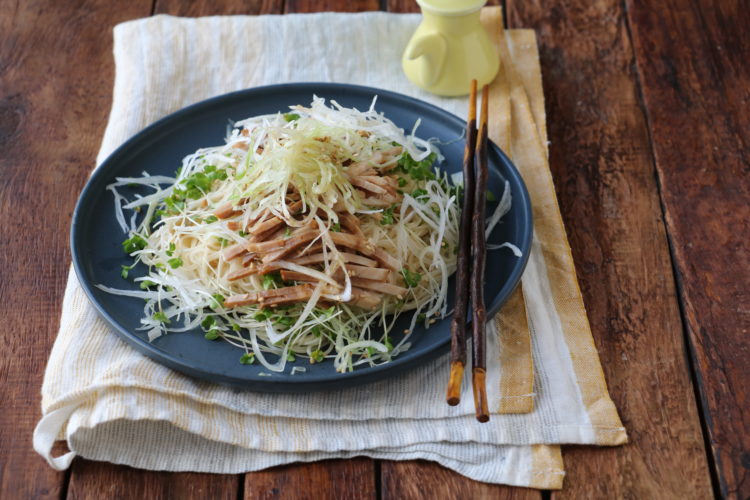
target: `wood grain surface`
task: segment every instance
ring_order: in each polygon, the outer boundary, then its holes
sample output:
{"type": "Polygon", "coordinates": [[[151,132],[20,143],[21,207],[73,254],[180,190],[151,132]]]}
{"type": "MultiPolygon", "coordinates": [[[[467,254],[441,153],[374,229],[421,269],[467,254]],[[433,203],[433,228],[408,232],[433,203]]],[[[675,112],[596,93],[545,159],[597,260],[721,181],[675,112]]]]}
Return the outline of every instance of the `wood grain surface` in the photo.
{"type": "Polygon", "coordinates": [[[420,460],[400,462],[384,461],[381,465],[381,491],[383,500],[449,499],[498,500],[541,500],[543,494],[537,490],[482,483],[468,479],[435,463],[420,460]]]}
{"type": "Polygon", "coordinates": [[[134,469],[130,467],[101,462],[94,462],[81,460],[76,463],[67,491],[67,500],[135,499],[141,500],[146,499],[162,500],[171,499],[189,499],[236,500],[242,475],[223,475],[192,473],[167,473],[134,469]]]}
{"type": "Polygon", "coordinates": [[[630,436],[630,445],[608,449],[580,447],[564,452],[567,474],[563,492],[552,494],[556,498],[708,498],[712,493],[700,424],[690,378],[664,223],[662,219],[646,120],[639,97],[623,7],[620,1],[597,0],[549,5],[540,1],[517,0],[508,3],[508,25],[535,28],[539,38],[550,142],[550,163],[590,322],[612,396],[630,436]]]}
{"type": "Polygon", "coordinates": [[[705,406],[712,454],[722,494],[731,498],[750,499],[750,194],[750,35],[750,12],[747,1],[665,1],[647,5],[627,0],[639,71],[651,129],[654,152],[674,258],[701,398],[705,406]]]}
{"type": "Polygon", "coordinates": [[[95,159],[110,107],[113,79],[112,40],[111,29],[115,23],[150,14],[151,1],[132,0],[122,6],[103,0],[86,2],[0,2],[0,149],[0,294],[4,328],[0,329],[3,354],[0,358],[0,465],[0,499],[57,498],[64,496],[65,474],[55,472],[32,450],[31,435],[40,414],[40,390],[46,359],[58,328],[61,302],[70,264],[68,233],[74,204],[95,159]]]}
{"type": "Polygon", "coordinates": [[[379,0],[348,0],[344,1],[340,0],[284,0],[284,13],[307,13],[327,11],[346,12],[353,12],[376,11],[380,9],[380,4],[379,0]]]}
{"type": "Polygon", "coordinates": [[[281,14],[283,10],[283,2],[275,0],[192,0],[188,1],[182,0],[154,0],[154,13],[190,17],[221,15],[248,15],[271,14],[281,14]]]}
{"type": "MultiPolygon", "coordinates": [[[[750,436],[748,338],[750,319],[749,181],[750,107],[750,14],[741,1],[671,0],[646,4],[629,0],[507,0],[508,24],[535,29],[540,42],[553,174],[591,323],[611,392],[631,437],[631,444],[616,449],[566,448],[566,488],[554,498],[711,498],[711,469],[719,495],[742,499],[750,498],[750,436]]],[[[118,22],[160,13],[186,16],[364,10],[418,11],[412,0],[229,0],[25,1],[0,0],[0,271],[4,355],[0,357],[0,397],[5,403],[0,416],[0,498],[546,498],[549,493],[477,483],[428,461],[388,462],[364,458],[291,465],[243,475],[152,472],[76,459],[69,474],[55,473],[31,448],[31,434],[40,414],[39,390],[46,359],[55,336],[69,264],[68,230],[75,201],[93,165],[110,108],[113,77],[112,29],[118,22]]]]}
{"type": "Polygon", "coordinates": [[[375,460],[367,458],[357,458],[349,460],[329,460],[307,464],[292,464],[245,475],[244,498],[254,500],[269,500],[293,498],[305,500],[328,499],[369,500],[377,497],[375,460]]]}

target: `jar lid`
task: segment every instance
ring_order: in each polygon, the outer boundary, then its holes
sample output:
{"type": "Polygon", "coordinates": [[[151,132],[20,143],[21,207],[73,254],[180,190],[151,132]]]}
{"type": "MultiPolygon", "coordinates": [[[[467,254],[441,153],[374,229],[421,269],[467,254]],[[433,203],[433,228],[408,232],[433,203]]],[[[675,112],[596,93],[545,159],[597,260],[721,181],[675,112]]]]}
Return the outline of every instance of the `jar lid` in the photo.
{"type": "Polygon", "coordinates": [[[416,0],[421,8],[432,13],[451,16],[456,16],[465,15],[477,11],[486,4],[486,0],[416,0]]]}

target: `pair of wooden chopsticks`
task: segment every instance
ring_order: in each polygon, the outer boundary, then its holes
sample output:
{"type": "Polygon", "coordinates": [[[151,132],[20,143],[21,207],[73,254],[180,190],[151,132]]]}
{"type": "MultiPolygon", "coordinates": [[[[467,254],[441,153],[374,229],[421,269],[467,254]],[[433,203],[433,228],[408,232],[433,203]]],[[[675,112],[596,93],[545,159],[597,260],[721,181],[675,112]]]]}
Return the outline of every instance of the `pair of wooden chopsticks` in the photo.
{"type": "Polygon", "coordinates": [[[466,321],[469,297],[473,306],[472,315],[473,362],[472,371],[472,383],[477,421],[488,422],[489,416],[486,389],[485,327],[486,315],[484,300],[484,281],[486,254],[485,225],[485,211],[487,174],[487,145],[488,85],[483,86],[479,130],[476,129],[476,104],[477,82],[472,79],[463,168],[464,190],[463,208],[460,222],[456,288],[456,304],[451,326],[451,367],[447,393],[448,405],[457,405],[460,401],[460,392],[466,360],[466,321]]]}

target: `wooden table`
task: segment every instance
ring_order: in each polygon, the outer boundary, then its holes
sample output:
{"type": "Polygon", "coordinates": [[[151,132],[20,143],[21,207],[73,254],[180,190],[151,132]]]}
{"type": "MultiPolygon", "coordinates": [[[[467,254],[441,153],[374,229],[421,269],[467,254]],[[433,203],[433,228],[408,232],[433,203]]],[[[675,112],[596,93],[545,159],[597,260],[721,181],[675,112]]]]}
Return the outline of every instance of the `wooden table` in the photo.
{"type": "Polygon", "coordinates": [[[94,163],[110,107],[113,77],[112,30],[115,23],[161,13],[188,16],[351,10],[416,11],[415,3],[407,0],[174,0],[0,1],[0,292],[3,324],[0,363],[0,498],[328,498],[707,498],[713,495],[750,499],[750,52],[750,10],[743,1],[659,0],[647,5],[637,0],[506,0],[508,26],[535,28],[540,44],[550,139],[551,166],[584,297],[610,389],[631,438],[631,444],[613,449],[565,448],[567,474],[564,491],[552,493],[480,484],[428,462],[390,462],[364,458],[288,466],[242,475],[149,472],[78,459],[67,473],[53,472],[31,448],[31,432],[40,415],[39,392],[46,360],[56,333],[69,263],[68,231],[74,203],[94,163]]]}

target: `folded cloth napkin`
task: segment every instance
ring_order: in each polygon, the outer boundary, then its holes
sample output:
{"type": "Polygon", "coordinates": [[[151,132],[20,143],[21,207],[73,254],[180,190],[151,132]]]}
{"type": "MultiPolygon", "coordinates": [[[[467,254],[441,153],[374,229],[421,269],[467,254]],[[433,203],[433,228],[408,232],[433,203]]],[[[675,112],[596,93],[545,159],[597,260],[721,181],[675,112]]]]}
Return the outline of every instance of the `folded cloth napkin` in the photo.
{"type": "MultiPolygon", "coordinates": [[[[189,378],[149,360],[118,339],[98,317],[71,271],[65,294],[59,334],[50,355],[42,390],[42,417],[34,433],[34,447],[55,469],[66,469],[75,455],[148,469],[234,473],[257,470],[285,463],[362,455],[391,460],[429,459],[479,481],[542,488],[560,488],[564,474],[559,443],[614,445],[626,442],[626,434],[609,395],[586,317],[547,162],[545,122],[538,57],[533,31],[503,31],[499,8],[484,9],[482,19],[495,40],[504,66],[493,86],[493,138],[512,155],[529,188],[534,209],[535,238],[521,293],[509,307],[527,313],[534,362],[533,393],[519,395],[534,400],[533,412],[509,414],[501,398],[494,398],[490,423],[476,423],[471,396],[454,408],[443,403],[449,363],[445,357],[394,379],[337,392],[301,394],[263,394],[240,391],[189,378]],[[57,458],[50,455],[56,439],[65,439],[71,451],[57,458]]],[[[97,162],[147,124],[190,103],[222,93],[265,84],[300,81],[331,81],[363,84],[409,94],[465,117],[466,98],[443,99],[424,93],[407,82],[400,68],[400,55],[420,19],[415,14],[326,14],[188,19],[160,16],[125,23],[114,28],[116,72],[113,107],[97,162]]],[[[503,341],[506,330],[525,331],[512,323],[513,311],[489,328],[488,359],[504,360],[488,363],[488,388],[508,386],[507,368],[525,355],[523,334],[511,342],[503,341]]],[[[472,394],[466,384],[462,394],[472,394]]]]}

